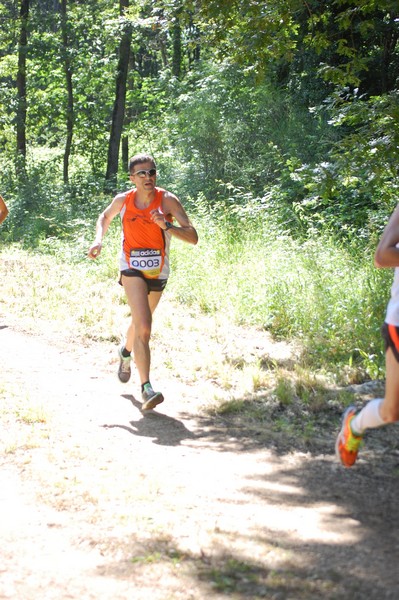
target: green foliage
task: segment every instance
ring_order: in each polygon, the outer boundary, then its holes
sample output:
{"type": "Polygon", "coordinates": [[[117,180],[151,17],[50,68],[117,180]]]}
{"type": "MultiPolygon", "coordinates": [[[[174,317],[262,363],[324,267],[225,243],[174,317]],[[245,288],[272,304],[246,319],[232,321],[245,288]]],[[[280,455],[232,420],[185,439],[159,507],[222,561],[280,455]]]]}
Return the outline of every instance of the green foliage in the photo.
{"type": "Polygon", "coordinates": [[[277,60],[290,59],[295,49],[299,26],[297,16],[299,11],[303,10],[303,4],[297,0],[273,0],[266,3],[262,2],[248,2],[244,0],[235,0],[234,2],[209,0],[205,3],[200,3],[199,9],[202,20],[201,24],[207,38],[221,56],[228,56],[241,65],[250,63],[252,67],[260,71],[264,69],[266,64],[277,60]]]}
{"type": "Polygon", "coordinates": [[[324,161],[316,164],[303,164],[291,170],[290,179],[295,182],[296,189],[285,181],[284,186],[287,190],[284,202],[295,226],[300,222],[302,229],[309,231],[329,231],[335,235],[374,244],[389,214],[397,202],[399,181],[397,171],[399,141],[399,97],[396,91],[384,96],[374,97],[370,99],[348,97],[346,100],[336,97],[330,103],[331,117],[330,124],[336,128],[344,131],[344,135],[330,149],[324,161]]]}
{"type": "Polygon", "coordinates": [[[393,0],[363,2],[362,0],[348,0],[344,2],[315,3],[309,13],[306,25],[308,32],[304,37],[304,43],[314,49],[320,57],[319,75],[340,87],[347,86],[361,86],[362,91],[376,94],[388,92],[394,88],[399,71],[398,53],[395,49],[397,42],[397,2],[393,0]]]}
{"type": "Polygon", "coordinates": [[[389,293],[391,273],[374,269],[371,255],[354,244],[346,246],[330,237],[321,235],[299,242],[280,230],[256,200],[247,200],[247,204],[231,213],[228,208],[205,206],[197,199],[200,242],[195,249],[182,248],[177,243],[173,248],[173,275],[169,288],[179,301],[196,306],[209,313],[219,312],[240,323],[268,329],[276,338],[298,338],[307,349],[301,360],[305,363],[329,369],[345,364],[355,368],[363,365],[364,372],[380,374],[384,364],[383,350],[379,334],[389,293]]]}
{"type": "Polygon", "coordinates": [[[66,186],[60,183],[59,166],[56,153],[50,152],[40,161],[34,160],[29,170],[29,176],[24,182],[20,182],[18,193],[10,203],[10,212],[6,224],[14,240],[18,240],[30,247],[46,244],[46,239],[50,240],[49,245],[58,245],[54,240],[74,239],[78,231],[83,234],[88,228],[92,229],[92,219],[108,204],[109,200],[102,191],[101,183],[89,176],[84,177],[78,171],[70,184],[66,186]]]}
{"type": "Polygon", "coordinates": [[[285,407],[289,406],[293,403],[295,391],[293,383],[289,380],[283,377],[279,377],[276,386],[275,391],[276,397],[280,404],[285,407]]]}
{"type": "MultiPolygon", "coordinates": [[[[119,3],[91,0],[85,3],[70,3],[67,7],[68,58],[73,75],[74,121],[72,165],[85,163],[89,175],[99,179],[105,171],[110,123],[114,94],[117,40],[123,27],[132,27],[133,37],[124,135],[128,137],[130,153],[149,149],[162,167],[164,182],[184,197],[195,197],[202,192],[213,201],[223,200],[226,185],[246,188],[253,196],[268,197],[270,209],[281,214],[281,223],[288,219],[303,230],[331,224],[331,215],[339,215],[336,230],[353,222],[355,229],[367,225],[380,201],[393,205],[387,177],[382,188],[376,173],[387,166],[378,158],[397,146],[393,137],[386,144],[386,135],[377,136],[378,152],[362,143],[361,120],[375,128],[390,114],[396,124],[392,96],[386,96],[399,74],[395,38],[395,6],[392,0],[379,3],[350,0],[344,3],[307,4],[294,0],[266,3],[237,1],[204,3],[167,1],[134,3],[122,19],[119,15],[119,3]],[[350,81],[339,70],[353,74],[362,92],[372,90],[371,81],[381,74],[380,94],[372,100],[342,92],[342,86],[350,81]],[[175,76],[175,36],[178,28],[181,36],[180,77],[175,76]],[[357,174],[347,166],[354,163],[352,150],[357,151],[357,174]],[[211,58],[217,49],[224,58],[222,62],[211,58]],[[325,84],[320,73],[334,72],[325,84]],[[388,45],[382,62],[383,38],[388,45]]],[[[39,3],[31,6],[28,48],[28,147],[63,149],[66,123],[65,54],[60,33],[60,15],[53,5],[39,3]]],[[[0,33],[0,84],[8,111],[0,111],[0,122],[4,125],[0,138],[5,151],[1,160],[14,160],[15,112],[16,27],[0,33]]],[[[1,9],[5,19],[16,9],[11,3],[1,9]]],[[[126,165],[121,163],[120,179],[125,180],[126,165]]],[[[397,161],[393,153],[391,165],[397,161]]]]}
{"type": "Polygon", "coordinates": [[[319,151],[317,144],[321,130],[325,131],[324,124],[304,107],[293,102],[291,96],[283,93],[266,81],[256,84],[254,73],[246,73],[227,61],[219,65],[210,65],[195,72],[189,86],[180,86],[181,92],[175,103],[175,111],[169,115],[165,125],[171,133],[168,143],[172,145],[178,168],[173,178],[174,184],[182,196],[195,195],[202,192],[211,199],[223,198],[225,185],[230,184],[236,187],[246,187],[254,194],[262,194],[285,174],[287,159],[296,162],[315,160],[319,151]]]}
{"type": "MultiPolygon", "coordinates": [[[[118,40],[125,27],[131,28],[132,38],[124,127],[124,161],[120,160],[118,189],[126,189],[126,153],[152,152],[159,167],[159,185],[175,191],[198,222],[201,242],[197,248],[173,246],[176,274],[171,289],[180,300],[199,306],[204,311],[224,310],[233,320],[269,329],[275,336],[298,337],[305,341],[309,362],[363,365],[367,373],[379,374],[383,355],[374,335],[382,319],[390,274],[377,272],[371,266],[373,247],[398,197],[399,99],[397,88],[399,65],[397,1],[351,0],[321,3],[290,0],[268,2],[168,0],[134,2],[122,17],[118,1],[67,2],[66,31],[69,44],[63,44],[58,7],[53,3],[31,3],[27,56],[27,171],[21,174],[15,152],[17,103],[16,79],[19,27],[17,3],[2,2],[0,13],[0,89],[3,101],[0,110],[0,190],[12,210],[0,234],[44,250],[61,252],[63,242],[86,239],[99,211],[109,203],[115,189],[105,193],[104,180],[116,77],[118,40]],[[73,87],[73,129],[69,185],[62,185],[67,109],[65,58],[71,68],[73,87]]],[[[113,271],[111,256],[107,256],[106,274],[113,271]]],[[[83,241],[76,242],[77,260],[83,241]]]]}
{"type": "MultiPolygon", "coordinates": [[[[191,216],[201,239],[196,247],[174,240],[171,257],[172,271],[166,292],[172,299],[206,313],[221,315],[230,322],[269,330],[276,339],[297,339],[302,350],[298,362],[305,368],[335,372],[341,380],[346,370],[358,373],[357,379],[382,376],[384,365],[384,353],[379,331],[382,324],[392,276],[388,270],[375,270],[370,254],[321,234],[300,243],[278,227],[257,200],[246,197],[246,203],[241,206],[210,206],[201,196],[196,202],[198,210],[191,216]]],[[[85,204],[82,191],[86,188],[84,183],[82,188],[48,189],[46,201],[36,219],[28,219],[19,225],[28,253],[34,245],[40,253],[53,256],[62,264],[77,265],[80,278],[104,282],[107,286],[117,279],[117,254],[120,241],[119,225],[115,220],[107,235],[107,241],[99,261],[87,261],[86,254],[93,237],[97,213],[105,204],[105,198],[99,198],[93,205],[85,204]],[[78,196],[82,206],[80,214],[72,209],[78,196]]],[[[308,381],[303,388],[291,391],[305,403],[317,401],[308,390],[316,386],[308,381]]],[[[289,404],[291,393],[284,383],[278,386],[278,396],[282,404],[289,404]]],[[[14,219],[13,213],[25,215],[19,207],[13,205],[9,218],[14,219]]],[[[32,196],[37,199],[36,191],[31,189],[32,196]]],[[[44,304],[40,310],[47,311],[44,304]]],[[[40,264],[39,255],[35,263],[40,264]]]]}

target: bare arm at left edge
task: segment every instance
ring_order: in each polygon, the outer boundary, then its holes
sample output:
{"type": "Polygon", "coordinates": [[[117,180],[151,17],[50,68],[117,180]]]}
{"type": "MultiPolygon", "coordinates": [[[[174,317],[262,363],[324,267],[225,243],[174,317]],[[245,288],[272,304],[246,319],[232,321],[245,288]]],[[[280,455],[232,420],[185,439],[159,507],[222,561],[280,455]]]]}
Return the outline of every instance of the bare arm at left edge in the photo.
{"type": "Polygon", "coordinates": [[[374,258],[374,263],[377,268],[388,268],[399,267],[399,249],[396,244],[399,244],[399,204],[392,214],[384,230],[377,247],[374,258]]]}
{"type": "Polygon", "coordinates": [[[0,197],[0,224],[5,220],[9,212],[8,208],[5,203],[1,195],[0,197]]]}

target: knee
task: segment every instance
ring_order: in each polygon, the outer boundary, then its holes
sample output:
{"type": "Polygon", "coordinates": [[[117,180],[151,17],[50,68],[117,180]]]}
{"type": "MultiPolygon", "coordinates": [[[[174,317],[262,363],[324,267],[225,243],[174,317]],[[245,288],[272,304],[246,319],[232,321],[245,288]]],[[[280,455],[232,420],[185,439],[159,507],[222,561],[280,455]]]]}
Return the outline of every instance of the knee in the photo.
{"type": "Polygon", "coordinates": [[[145,321],[138,323],[135,324],[135,335],[141,340],[145,342],[148,342],[150,338],[151,334],[151,322],[145,321]]]}

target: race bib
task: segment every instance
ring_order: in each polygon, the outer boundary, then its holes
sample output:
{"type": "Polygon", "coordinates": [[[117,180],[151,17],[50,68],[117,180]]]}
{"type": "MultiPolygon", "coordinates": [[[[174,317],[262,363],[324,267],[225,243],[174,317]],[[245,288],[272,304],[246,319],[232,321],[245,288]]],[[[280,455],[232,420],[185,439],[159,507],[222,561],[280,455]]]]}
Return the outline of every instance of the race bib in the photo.
{"type": "Polygon", "coordinates": [[[161,250],[153,249],[145,249],[142,248],[138,249],[132,249],[130,252],[130,259],[129,264],[130,268],[141,271],[145,277],[152,278],[158,277],[161,271],[162,261],[162,254],[161,250]]]}

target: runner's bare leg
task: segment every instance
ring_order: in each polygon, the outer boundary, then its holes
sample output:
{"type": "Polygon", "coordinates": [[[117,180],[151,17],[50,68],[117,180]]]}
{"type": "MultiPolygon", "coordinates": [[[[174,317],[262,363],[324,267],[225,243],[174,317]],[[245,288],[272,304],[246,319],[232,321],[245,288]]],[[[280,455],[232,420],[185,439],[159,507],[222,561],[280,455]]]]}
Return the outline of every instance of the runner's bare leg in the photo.
{"type": "Polygon", "coordinates": [[[388,348],[386,355],[386,377],[385,396],[380,408],[380,414],[382,419],[387,423],[394,422],[399,419],[399,366],[391,348],[388,348]]]}
{"type": "Polygon", "coordinates": [[[139,374],[141,385],[150,379],[150,368],[151,358],[149,345],[152,326],[152,315],[162,295],[162,292],[152,292],[148,293],[146,282],[140,277],[130,277],[122,276],[122,282],[131,312],[131,322],[128,328],[125,345],[126,349],[133,352],[135,363],[139,374]]]}

